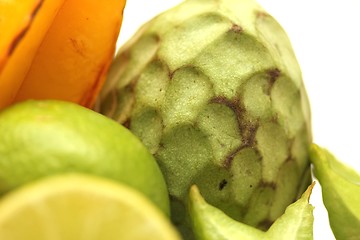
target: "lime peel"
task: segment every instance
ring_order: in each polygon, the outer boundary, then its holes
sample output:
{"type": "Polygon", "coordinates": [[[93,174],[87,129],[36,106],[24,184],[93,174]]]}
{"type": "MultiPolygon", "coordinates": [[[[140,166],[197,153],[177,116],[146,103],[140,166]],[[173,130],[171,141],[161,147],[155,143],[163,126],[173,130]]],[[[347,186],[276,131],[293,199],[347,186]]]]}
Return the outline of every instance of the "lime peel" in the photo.
{"type": "Polygon", "coordinates": [[[166,184],[161,171],[154,158],[138,138],[127,129],[116,122],[96,112],[73,103],[55,100],[42,100],[36,101],[30,100],[13,105],[0,113],[0,195],[15,188],[34,180],[60,173],[78,172],[100,176],[124,183],[142,192],[169,216],[169,199],[166,184]]]}

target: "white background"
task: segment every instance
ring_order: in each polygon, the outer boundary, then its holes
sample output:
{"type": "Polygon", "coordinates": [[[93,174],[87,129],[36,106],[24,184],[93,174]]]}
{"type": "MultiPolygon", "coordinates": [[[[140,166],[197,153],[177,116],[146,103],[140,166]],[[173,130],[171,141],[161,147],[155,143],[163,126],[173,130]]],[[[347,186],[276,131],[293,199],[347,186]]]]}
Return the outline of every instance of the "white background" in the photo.
{"type": "MultiPolygon", "coordinates": [[[[305,0],[301,1],[279,0],[257,0],[270,14],[274,16],[288,33],[302,70],[304,80],[310,100],[312,111],[312,123],[314,142],[329,149],[340,159],[356,169],[360,172],[359,150],[360,124],[359,108],[360,98],[359,84],[360,80],[360,0],[305,0]]],[[[137,30],[139,26],[159,13],[181,2],[181,0],[127,0],[123,24],[118,42],[119,47],[137,30]]],[[[314,240],[334,240],[327,218],[327,213],[322,203],[320,185],[316,184],[310,202],[315,206],[314,240]]]]}

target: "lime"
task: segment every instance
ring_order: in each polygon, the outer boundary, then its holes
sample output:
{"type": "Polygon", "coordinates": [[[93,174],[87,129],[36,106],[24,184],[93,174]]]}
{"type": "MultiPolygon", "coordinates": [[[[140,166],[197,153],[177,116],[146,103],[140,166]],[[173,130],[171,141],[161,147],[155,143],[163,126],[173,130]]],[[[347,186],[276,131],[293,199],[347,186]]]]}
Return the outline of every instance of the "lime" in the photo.
{"type": "Polygon", "coordinates": [[[0,240],[22,240],[26,239],[47,240],[120,240],[180,240],[179,236],[167,217],[151,202],[142,194],[134,189],[122,184],[106,179],[94,176],[82,174],[63,174],[39,180],[25,185],[5,195],[0,202],[0,240]]]}
{"type": "Polygon", "coordinates": [[[47,176],[61,173],[80,172],[101,176],[127,184],[143,193],[168,215],[169,213],[169,200],[166,185],[162,174],[154,158],[140,140],[127,129],[116,122],[96,112],[73,103],[53,100],[44,100],[42,101],[27,101],[11,106],[0,113],[0,194],[3,194],[25,183],[47,176]]]}

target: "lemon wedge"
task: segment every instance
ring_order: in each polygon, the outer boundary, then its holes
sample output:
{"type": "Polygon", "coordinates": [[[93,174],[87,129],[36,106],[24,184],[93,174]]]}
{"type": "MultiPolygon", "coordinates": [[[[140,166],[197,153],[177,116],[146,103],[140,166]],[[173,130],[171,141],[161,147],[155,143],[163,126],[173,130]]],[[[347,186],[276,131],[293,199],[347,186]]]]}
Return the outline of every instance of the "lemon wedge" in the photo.
{"type": "Polygon", "coordinates": [[[19,188],[6,194],[0,201],[0,240],[21,240],[25,239],[48,240],[113,240],[117,239],[128,240],[179,240],[180,237],[164,213],[141,193],[131,187],[109,180],[84,174],[62,174],[26,184],[19,188]]]}

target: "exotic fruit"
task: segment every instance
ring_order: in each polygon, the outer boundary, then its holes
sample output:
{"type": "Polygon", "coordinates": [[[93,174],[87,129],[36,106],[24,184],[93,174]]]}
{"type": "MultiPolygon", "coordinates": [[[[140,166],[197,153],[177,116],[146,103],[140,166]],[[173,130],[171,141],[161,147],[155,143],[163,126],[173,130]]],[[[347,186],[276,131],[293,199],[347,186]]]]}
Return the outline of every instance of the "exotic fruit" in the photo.
{"type": "Polygon", "coordinates": [[[172,203],[172,220],[189,240],[191,234],[187,210],[187,194],[191,185],[196,184],[207,201],[234,219],[265,230],[281,215],[289,204],[295,201],[310,183],[310,171],[307,151],[311,141],[310,110],[300,70],[287,35],[278,23],[253,0],[187,0],[178,6],[163,13],[144,25],[132,39],[121,48],[112,66],[106,83],[98,102],[97,110],[127,126],[140,138],[155,156],[166,178],[172,203]]]}

